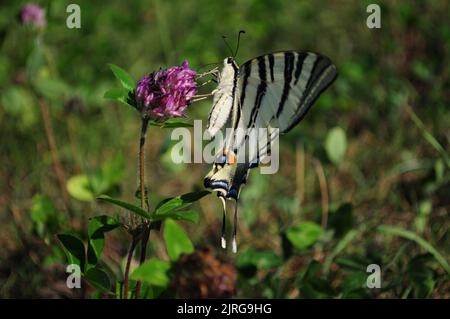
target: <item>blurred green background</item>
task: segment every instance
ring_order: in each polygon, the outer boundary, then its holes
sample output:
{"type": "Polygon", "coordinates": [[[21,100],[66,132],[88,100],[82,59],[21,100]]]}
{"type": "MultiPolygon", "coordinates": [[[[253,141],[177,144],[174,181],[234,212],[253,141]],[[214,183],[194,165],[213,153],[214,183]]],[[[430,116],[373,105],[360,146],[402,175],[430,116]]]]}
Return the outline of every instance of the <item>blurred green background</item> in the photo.
{"type": "MultiPolygon", "coordinates": [[[[0,203],[0,296],[5,298],[42,297],[58,298],[95,297],[88,286],[80,292],[66,288],[65,257],[54,235],[62,230],[71,229],[85,233],[88,217],[117,212],[116,208],[96,202],[94,196],[104,193],[133,202],[137,184],[137,165],[139,116],[132,108],[102,98],[105,91],[118,85],[107,64],[113,63],[127,70],[135,79],[160,68],[179,64],[186,58],[194,69],[223,60],[229,53],[222,39],[225,34],[233,47],[238,30],[245,29],[237,59],[239,63],[268,52],[283,50],[316,51],[330,57],[337,67],[339,75],[335,83],[326,91],[300,125],[281,139],[281,167],[277,175],[263,175],[253,172],[240,200],[239,252],[237,256],[220,249],[221,206],[216,196],[205,197],[195,206],[201,217],[197,224],[182,223],[199,256],[181,260],[173,269],[167,295],[180,297],[217,296],[206,278],[232,273],[237,279],[230,284],[234,297],[279,298],[449,298],[450,121],[450,25],[448,21],[449,5],[447,1],[376,1],[381,7],[381,29],[369,29],[366,25],[368,1],[180,1],[77,1],[81,8],[81,29],[68,29],[66,7],[74,1],[36,1],[47,10],[47,26],[40,32],[21,25],[17,18],[24,1],[2,2],[0,17],[0,136],[1,140],[0,203]],[[377,263],[381,267],[382,289],[368,289],[366,266],[377,263]]],[[[170,130],[151,127],[148,133],[146,152],[146,169],[151,205],[165,197],[202,189],[203,177],[210,168],[207,164],[174,165],[170,159],[170,130]]],[[[129,244],[127,235],[121,232],[107,235],[104,260],[112,268],[121,266],[129,244]]],[[[167,259],[160,233],[153,232],[150,240],[149,255],[167,259]]],[[[187,112],[192,119],[206,119],[211,104],[209,100],[191,105],[187,112]]],[[[213,86],[203,88],[201,94],[210,91],[213,86]]]]}

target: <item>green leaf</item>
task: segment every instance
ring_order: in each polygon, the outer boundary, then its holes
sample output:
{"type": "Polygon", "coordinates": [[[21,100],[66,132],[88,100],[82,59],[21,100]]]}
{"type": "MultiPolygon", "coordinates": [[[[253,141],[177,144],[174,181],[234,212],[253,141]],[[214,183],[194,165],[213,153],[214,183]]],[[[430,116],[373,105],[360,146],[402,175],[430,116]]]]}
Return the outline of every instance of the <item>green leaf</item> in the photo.
{"type": "Polygon", "coordinates": [[[294,247],[301,249],[306,249],[315,244],[322,234],[323,232],[322,227],[312,222],[306,222],[296,226],[292,227],[288,229],[286,233],[287,237],[294,247]]]}
{"type": "Polygon", "coordinates": [[[85,268],[85,248],[83,243],[78,237],[73,234],[65,233],[61,234],[58,234],[57,237],[62,244],[65,250],[69,263],[74,264],[78,264],[83,273],[85,268]]]}
{"type": "Polygon", "coordinates": [[[94,267],[87,270],[84,276],[93,286],[103,292],[110,292],[111,288],[111,281],[107,273],[103,270],[98,267],[94,267]]]}
{"type": "Polygon", "coordinates": [[[126,202],[121,201],[116,199],[114,199],[106,195],[101,195],[96,198],[99,200],[105,201],[113,204],[126,209],[131,212],[135,213],[140,216],[149,220],[152,220],[152,218],[147,211],[146,211],[139,207],[126,202]]]}
{"type": "Polygon", "coordinates": [[[170,263],[162,260],[157,259],[153,259],[144,263],[139,267],[133,271],[131,275],[131,279],[136,280],[141,280],[149,283],[156,286],[166,287],[169,283],[169,278],[167,273],[170,268],[170,263]]]}
{"type": "Polygon", "coordinates": [[[168,254],[171,260],[173,261],[177,260],[180,255],[184,253],[189,254],[193,252],[194,248],[192,243],[187,235],[184,231],[174,220],[168,219],[165,223],[164,228],[163,237],[165,241],[168,254]]]}
{"type": "Polygon", "coordinates": [[[95,196],[91,188],[89,179],[87,175],[81,174],[83,175],[79,175],[73,176],[67,181],[66,186],[68,191],[71,196],[78,200],[82,201],[86,201],[88,202],[94,200],[95,196]]]}
{"type": "Polygon", "coordinates": [[[135,85],[135,81],[132,78],[126,71],[119,67],[113,64],[109,64],[110,68],[118,80],[119,79],[123,87],[129,91],[133,90],[135,85]]]}
{"type": "Polygon", "coordinates": [[[260,269],[268,269],[280,266],[282,263],[282,258],[274,253],[273,251],[265,250],[258,250],[251,248],[244,252],[239,255],[236,262],[237,267],[241,268],[253,265],[260,269]]]}
{"type": "Polygon", "coordinates": [[[109,99],[118,100],[126,103],[126,99],[128,95],[128,90],[124,88],[112,88],[105,92],[104,97],[105,98],[109,99]]]}
{"type": "Polygon", "coordinates": [[[98,216],[90,219],[88,227],[88,231],[89,241],[87,257],[88,259],[88,263],[92,265],[96,265],[99,260],[104,247],[105,242],[105,238],[104,233],[112,230],[122,225],[118,220],[109,216],[103,215],[105,216],[98,216]]]}
{"type": "Polygon", "coordinates": [[[155,221],[161,221],[170,218],[176,220],[182,220],[189,221],[195,223],[199,220],[199,213],[196,211],[174,211],[176,212],[172,212],[164,214],[160,214],[156,213],[157,214],[152,215],[152,220],[155,221]]]}
{"type": "Polygon", "coordinates": [[[360,271],[357,271],[352,273],[346,277],[345,278],[341,285],[344,294],[348,294],[351,292],[367,288],[367,282],[366,284],[368,274],[364,272],[360,271]]]}
{"type": "Polygon", "coordinates": [[[345,153],[347,145],[346,135],[344,130],[340,127],[333,127],[328,133],[325,142],[325,149],[327,153],[328,157],[333,163],[338,164],[343,160],[345,153]]]}
{"type": "Polygon", "coordinates": [[[173,211],[188,207],[190,205],[196,201],[211,193],[208,191],[203,191],[187,193],[173,198],[169,198],[162,201],[156,206],[155,214],[160,215],[166,214],[173,211]]]}
{"type": "Polygon", "coordinates": [[[33,197],[33,205],[31,209],[31,218],[33,222],[33,228],[40,237],[44,237],[46,234],[53,235],[60,230],[60,226],[64,221],[65,217],[63,214],[59,214],[50,198],[44,195],[38,194],[33,197]]]}
{"type": "Polygon", "coordinates": [[[410,231],[404,229],[400,227],[385,225],[381,225],[378,227],[378,231],[390,235],[399,236],[415,242],[416,243],[433,256],[436,260],[444,269],[450,275],[450,266],[447,261],[433,246],[418,235],[410,231]]]}

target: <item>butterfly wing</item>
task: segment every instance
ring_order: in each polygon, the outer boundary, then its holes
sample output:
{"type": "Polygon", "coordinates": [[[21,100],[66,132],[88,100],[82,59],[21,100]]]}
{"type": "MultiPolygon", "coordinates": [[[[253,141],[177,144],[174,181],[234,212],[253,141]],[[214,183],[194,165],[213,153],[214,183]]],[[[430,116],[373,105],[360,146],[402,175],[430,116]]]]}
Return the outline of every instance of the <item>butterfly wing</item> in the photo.
{"type": "MultiPolygon", "coordinates": [[[[267,128],[269,132],[269,140],[273,141],[277,134],[288,132],[301,121],[318,97],[335,79],[337,75],[336,68],[327,57],[311,52],[299,52],[287,51],[260,56],[245,63],[240,68],[239,81],[239,88],[240,96],[237,120],[234,124],[236,129],[240,128],[240,134],[235,134],[233,144],[233,150],[239,150],[245,141],[249,131],[254,128],[267,128]]],[[[256,159],[262,152],[256,152],[255,157],[248,159],[251,161],[256,159]]],[[[267,145],[261,145],[259,151],[266,149],[267,145]]]]}
{"type": "Polygon", "coordinates": [[[238,68],[235,63],[231,64],[225,62],[224,67],[218,79],[218,84],[213,96],[213,105],[208,117],[207,130],[211,137],[215,136],[220,129],[224,126],[230,117],[234,104],[238,78],[238,68]]]}

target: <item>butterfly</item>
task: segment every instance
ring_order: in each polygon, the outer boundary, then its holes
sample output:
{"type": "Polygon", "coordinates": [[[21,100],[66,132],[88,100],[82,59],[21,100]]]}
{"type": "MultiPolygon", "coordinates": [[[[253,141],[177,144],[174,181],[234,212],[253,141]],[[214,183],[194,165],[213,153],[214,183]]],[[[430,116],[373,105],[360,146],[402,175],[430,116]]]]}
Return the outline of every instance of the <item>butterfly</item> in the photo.
{"type": "Polygon", "coordinates": [[[223,62],[223,68],[217,75],[217,87],[213,92],[213,104],[208,117],[207,131],[213,138],[228,122],[231,133],[227,135],[223,149],[218,155],[210,171],[204,178],[204,187],[217,193],[223,204],[223,216],[221,240],[221,246],[226,249],[226,200],[235,200],[232,251],[237,253],[237,245],[236,241],[238,210],[238,201],[242,185],[246,184],[250,170],[259,166],[264,157],[271,155],[272,144],[279,134],[287,133],[300,122],[323,91],[331,85],[337,76],[337,71],[330,59],[323,55],[311,52],[283,51],[259,56],[247,61],[240,68],[233,57],[227,57],[223,62]],[[268,131],[267,143],[258,143],[256,151],[250,155],[240,156],[249,140],[250,131],[264,127],[268,131]]]}

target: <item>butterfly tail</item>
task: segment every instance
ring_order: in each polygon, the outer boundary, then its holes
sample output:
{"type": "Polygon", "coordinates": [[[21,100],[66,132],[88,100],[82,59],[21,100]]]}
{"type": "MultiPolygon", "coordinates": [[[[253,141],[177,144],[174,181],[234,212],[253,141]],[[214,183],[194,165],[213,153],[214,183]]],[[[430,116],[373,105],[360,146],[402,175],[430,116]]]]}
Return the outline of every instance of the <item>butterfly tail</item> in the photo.
{"type": "Polygon", "coordinates": [[[221,199],[223,206],[223,218],[222,222],[221,239],[221,245],[223,249],[226,249],[226,201],[224,197],[223,196],[219,196],[220,200],[221,199]]]}
{"type": "Polygon", "coordinates": [[[237,238],[237,233],[238,211],[238,202],[239,201],[235,200],[234,220],[233,229],[232,248],[233,253],[237,253],[237,243],[236,236],[237,238]]]}

